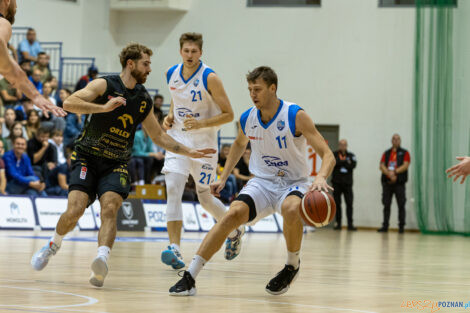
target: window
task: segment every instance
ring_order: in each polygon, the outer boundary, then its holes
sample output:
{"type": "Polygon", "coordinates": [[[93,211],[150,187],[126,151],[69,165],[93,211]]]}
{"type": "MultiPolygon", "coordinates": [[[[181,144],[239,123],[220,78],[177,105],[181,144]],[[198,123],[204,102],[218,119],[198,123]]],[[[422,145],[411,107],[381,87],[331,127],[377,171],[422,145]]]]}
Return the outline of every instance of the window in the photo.
{"type": "MultiPolygon", "coordinates": [[[[417,0],[379,0],[379,7],[415,7],[416,3],[417,0]]],[[[428,6],[438,6],[436,5],[443,6],[441,5],[448,6],[452,6],[457,7],[457,0],[419,0],[423,5],[428,6]]]]}
{"type": "Polygon", "coordinates": [[[299,7],[316,6],[320,6],[321,4],[321,0],[248,0],[248,6],[251,7],[264,7],[268,6],[273,7],[299,7]]]}

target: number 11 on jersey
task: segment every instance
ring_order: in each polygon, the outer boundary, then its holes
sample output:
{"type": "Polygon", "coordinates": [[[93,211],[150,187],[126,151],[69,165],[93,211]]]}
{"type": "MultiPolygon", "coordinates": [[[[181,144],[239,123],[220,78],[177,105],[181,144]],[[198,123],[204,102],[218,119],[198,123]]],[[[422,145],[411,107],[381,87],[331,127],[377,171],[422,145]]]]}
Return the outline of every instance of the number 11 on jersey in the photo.
{"type": "Polygon", "coordinates": [[[286,140],[286,136],[283,136],[282,138],[279,136],[276,137],[276,138],[279,145],[279,147],[280,149],[285,148],[287,148],[286,140]],[[284,147],[282,144],[283,141],[284,145],[284,147]],[[282,139],[282,142],[281,141],[282,139]]]}

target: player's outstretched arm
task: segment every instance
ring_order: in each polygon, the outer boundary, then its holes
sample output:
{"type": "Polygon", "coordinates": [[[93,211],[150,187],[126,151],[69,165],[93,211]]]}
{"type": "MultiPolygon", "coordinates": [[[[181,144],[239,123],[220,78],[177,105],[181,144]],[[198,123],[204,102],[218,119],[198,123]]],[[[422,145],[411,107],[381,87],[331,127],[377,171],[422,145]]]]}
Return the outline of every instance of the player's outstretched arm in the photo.
{"type": "Polygon", "coordinates": [[[237,136],[234,142],[231,147],[228,155],[226,161],[223,171],[220,176],[220,179],[215,182],[211,185],[211,191],[214,196],[219,196],[221,191],[223,190],[226,182],[229,176],[240,159],[245,151],[249,140],[245,135],[239,126],[239,131],[237,136]]]}
{"type": "Polygon", "coordinates": [[[218,126],[228,123],[233,121],[234,115],[231,105],[224,88],[221,80],[215,73],[211,73],[208,77],[207,82],[209,91],[213,99],[220,109],[221,113],[217,115],[207,119],[198,120],[194,118],[187,118],[184,123],[185,129],[195,129],[218,126]]]}
{"type": "Polygon", "coordinates": [[[456,157],[456,159],[460,161],[460,163],[446,170],[447,175],[448,173],[448,178],[450,178],[455,175],[454,180],[453,178],[454,183],[456,181],[462,176],[462,181],[461,179],[460,185],[464,183],[467,176],[470,175],[470,156],[465,156],[467,157],[456,157]]]}
{"type": "Polygon", "coordinates": [[[143,122],[142,125],[154,143],[166,150],[176,153],[188,156],[192,158],[210,158],[212,154],[218,152],[214,149],[198,149],[200,150],[191,149],[174,140],[174,139],[164,132],[156,119],[152,108],[150,112],[143,122]]]}
{"type": "Polygon", "coordinates": [[[334,190],[328,185],[326,181],[327,178],[332,172],[336,163],[334,155],[328,146],[325,140],[316,128],[314,123],[305,111],[301,110],[297,112],[296,121],[296,135],[302,134],[310,145],[314,148],[315,152],[319,155],[322,160],[322,164],[319,172],[313,183],[311,188],[328,192],[328,189],[334,190]]]}
{"type": "Polygon", "coordinates": [[[84,88],[74,93],[69,97],[65,101],[63,105],[65,110],[69,111],[74,113],[81,114],[104,113],[109,112],[122,105],[126,105],[126,100],[122,97],[117,97],[110,100],[105,104],[98,104],[90,102],[93,101],[104,94],[106,90],[107,86],[106,79],[101,79],[96,79],[91,82],[84,88]]]}
{"type": "Polygon", "coordinates": [[[29,80],[23,71],[13,58],[9,55],[8,46],[8,42],[11,36],[11,24],[5,19],[0,19],[0,73],[16,88],[26,95],[37,106],[43,111],[45,116],[48,117],[48,112],[52,112],[55,116],[65,116],[66,112],[61,108],[56,106],[51,102],[40,94],[34,85],[29,80]]]}

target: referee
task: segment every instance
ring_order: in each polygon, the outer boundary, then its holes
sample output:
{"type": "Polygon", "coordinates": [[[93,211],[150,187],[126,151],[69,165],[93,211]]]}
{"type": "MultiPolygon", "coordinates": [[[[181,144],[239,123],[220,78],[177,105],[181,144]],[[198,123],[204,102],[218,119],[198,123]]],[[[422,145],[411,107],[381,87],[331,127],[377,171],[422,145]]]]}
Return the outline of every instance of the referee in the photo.
{"type": "Polygon", "coordinates": [[[334,191],[334,198],[337,207],[336,216],[336,223],[335,230],[341,230],[342,226],[342,219],[341,196],[343,193],[346,204],[346,211],[348,222],[348,230],[355,231],[358,229],[353,225],[353,192],[352,188],[353,180],[353,171],[356,166],[356,159],[355,155],[347,150],[347,141],[343,139],[339,141],[339,150],[334,152],[336,163],[332,176],[332,180],[334,191]]]}

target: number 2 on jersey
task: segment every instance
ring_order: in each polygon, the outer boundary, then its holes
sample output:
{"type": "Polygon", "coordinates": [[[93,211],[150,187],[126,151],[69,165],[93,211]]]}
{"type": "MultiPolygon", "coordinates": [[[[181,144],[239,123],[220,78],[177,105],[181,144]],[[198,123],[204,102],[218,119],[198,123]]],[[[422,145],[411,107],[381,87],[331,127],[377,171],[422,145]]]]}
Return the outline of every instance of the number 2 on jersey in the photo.
{"type": "Polygon", "coordinates": [[[276,138],[280,149],[285,148],[287,148],[286,140],[286,136],[283,136],[282,138],[279,136],[276,137],[276,138]],[[282,143],[283,142],[284,143],[284,147],[283,147],[282,143]],[[282,142],[280,141],[282,140],[282,142]]]}
{"type": "Polygon", "coordinates": [[[201,91],[197,91],[197,93],[195,90],[191,90],[191,93],[193,97],[192,100],[192,102],[197,102],[198,100],[196,99],[196,95],[199,95],[199,100],[202,101],[202,96],[201,91]]]}
{"type": "Polygon", "coordinates": [[[201,179],[199,181],[200,183],[205,184],[210,184],[211,178],[211,174],[207,174],[203,172],[201,172],[201,179]],[[207,176],[207,182],[203,181],[206,179],[207,176]]]}

